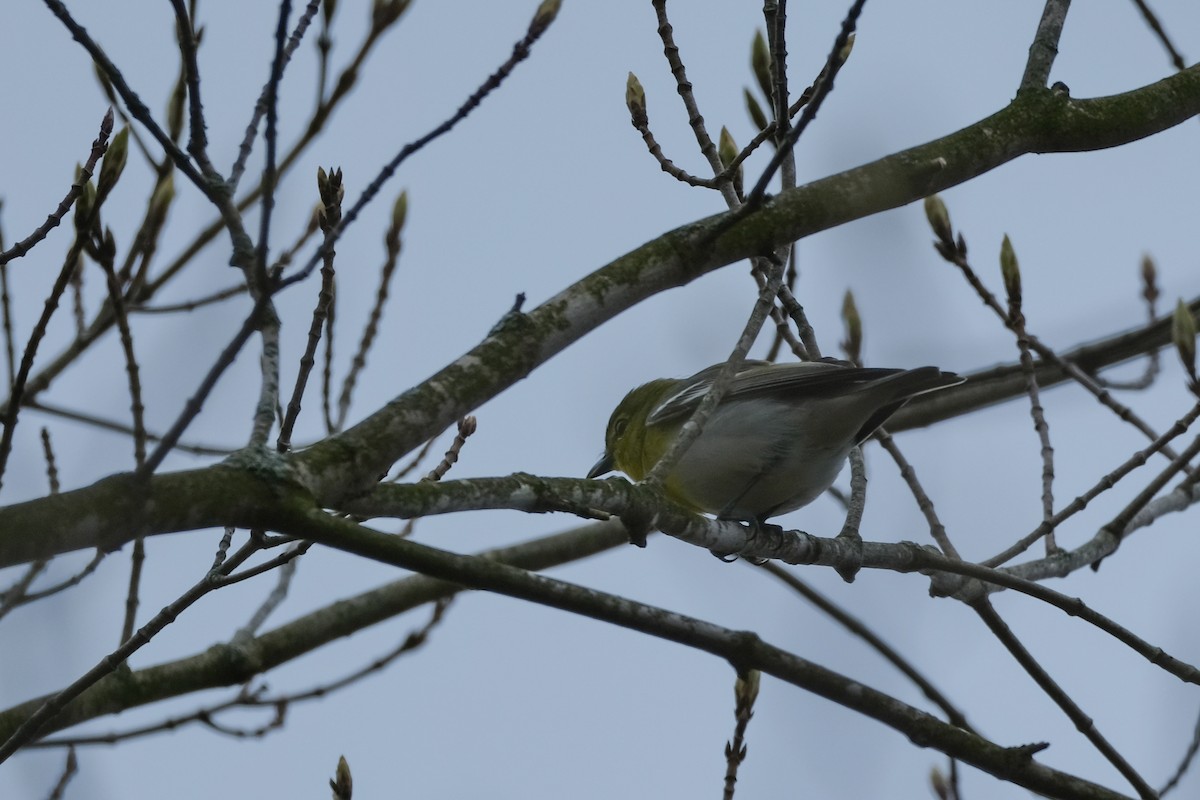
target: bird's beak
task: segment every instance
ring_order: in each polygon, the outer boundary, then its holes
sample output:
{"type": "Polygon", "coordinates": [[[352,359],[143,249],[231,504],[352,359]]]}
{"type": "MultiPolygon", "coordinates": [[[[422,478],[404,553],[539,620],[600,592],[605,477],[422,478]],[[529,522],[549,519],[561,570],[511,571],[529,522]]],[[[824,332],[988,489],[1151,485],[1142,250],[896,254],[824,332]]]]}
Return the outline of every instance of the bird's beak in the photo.
{"type": "Polygon", "coordinates": [[[606,452],[587,473],[587,478],[592,479],[613,471],[615,466],[612,455],[606,452]]]}

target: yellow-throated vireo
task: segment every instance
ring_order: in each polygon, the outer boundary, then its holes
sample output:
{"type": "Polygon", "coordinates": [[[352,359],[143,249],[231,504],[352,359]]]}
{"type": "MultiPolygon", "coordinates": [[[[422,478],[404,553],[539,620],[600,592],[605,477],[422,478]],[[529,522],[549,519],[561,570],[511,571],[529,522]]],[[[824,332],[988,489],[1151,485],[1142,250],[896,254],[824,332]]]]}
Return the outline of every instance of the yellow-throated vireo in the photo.
{"type": "MultiPolygon", "coordinates": [[[[851,451],[913,397],[962,383],[963,377],[929,366],[912,369],[862,368],[829,358],[820,361],[775,364],[761,361],[745,361],[699,435],[666,476],[663,488],[669,497],[692,509],[757,524],[808,504],[832,485],[851,451]]],[[[606,430],[604,455],[588,473],[590,479],[617,469],[635,480],[643,480],[662,456],[710,388],[723,364],[714,365],[686,379],[656,379],[629,392],[613,412],[606,430]]]]}

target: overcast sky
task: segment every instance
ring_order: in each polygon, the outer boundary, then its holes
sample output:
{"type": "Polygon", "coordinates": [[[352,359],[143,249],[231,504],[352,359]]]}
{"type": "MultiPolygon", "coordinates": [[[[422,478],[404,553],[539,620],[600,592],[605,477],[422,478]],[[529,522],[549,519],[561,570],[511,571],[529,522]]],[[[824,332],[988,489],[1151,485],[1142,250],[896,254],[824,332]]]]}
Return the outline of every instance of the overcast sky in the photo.
{"type": "MultiPolygon", "coordinates": [[[[360,797],[702,797],[719,793],[733,720],[733,670],[715,658],[607,625],[494,595],[462,595],[422,651],[324,701],[294,706],[285,730],[253,742],[224,738],[196,726],[115,747],[84,748],[69,797],[324,797],[339,754],[348,757],[360,797]]],[[[338,247],[341,371],[372,299],[391,199],[407,188],[410,214],[392,302],[350,418],[354,422],[476,344],[523,291],[531,308],[605,263],[674,227],[723,210],[717,194],[683,186],[661,172],[630,125],[623,98],[629,70],[645,85],[650,122],[669,157],[699,175],[705,172],[665,62],[651,4],[565,2],[559,19],[507,83],[452,133],[406,164],[338,247]]],[[[943,196],[981,274],[998,291],[998,243],[1007,232],[1022,263],[1029,328],[1052,346],[1065,348],[1142,323],[1138,263],[1149,252],[1158,263],[1163,307],[1197,295],[1199,126],[1194,122],[1111,152],[1023,157],[943,196]]],[[[999,110],[1015,95],[1041,3],[868,2],[852,57],[796,155],[801,181],[815,179],[945,135],[999,110]]],[[[479,425],[452,477],[531,473],[582,476],[598,455],[609,411],[628,388],[656,376],[689,374],[727,356],[755,297],[743,263],[647,301],[599,329],[477,412],[479,425]]],[[[799,244],[800,295],[827,352],[836,352],[842,294],[852,288],[865,321],[865,360],[876,366],[936,365],[963,373],[1016,358],[1014,342],[934,249],[919,203],[810,237],[799,244]]],[[[511,51],[537,3],[421,2],[386,37],[366,65],[359,87],[281,186],[273,241],[290,241],[314,205],[316,167],[341,166],[352,199],[394,153],[448,116],[511,51]]],[[[921,576],[865,572],[850,586],[824,568],[796,571],[867,622],[930,676],[983,734],[1006,746],[1049,740],[1043,763],[1125,790],[1113,771],[959,603],[930,599],[921,576]]],[[[7,110],[0,159],[4,235],[10,243],[35,228],[63,195],[107,108],[86,55],[41,3],[20,0],[0,11],[0,81],[7,110]]],[[[864,646],[763,574],[663,536],[643,550],[626,547],[553,572],[554,576],[741,629],[923,708],[920,693],[864,646]]],[[[750,730],[738,797],[928,797],[927,772],[945,759],[846,709],[766,678],[750,730]]],[[[1183,753],[1200,707],[1197,694],[1083,624],[1024,597],[1002,595],[995,604],[1022,639],[1152,785],[1161,785],[1183,753]]],[[[1013,402],[898,438],[964,556],[984,559],[1039,522],[1041,461],[1026,402],[1013,402]]],[[[1198,663],[1195,516],[1164,520],[1130,540],[1102,569],[1053,583],[1186,661],[1198,663]]],[[[129,561],[126,553],[110,557],[86,586],[0,621],[0,707],[65,686],[117,645],[129,561]]],[[[213,160],[228,170],[269,66],[275,15],[270,3],[200,2],[204,95],[213,160]]],[[[1052,76],[1080,98],[1125,92],[1171,74],[1169,60],[1129,0],[1105,0],[1072,7],[1052,76]]],[[[671,4],[676,36],[711,132],[726,124],[740,144],[754,135],[743,104],[757,6],[695,0],[671,4]]],[[[245,297],[191,316],[137,319],[150,428],[164,430],[248,309],[245,297]]],[[[178,69],[168,3],[68,3],[160,119],[178,69]]],[[[1045,392],[1062,506],[1143,444],[1077,388],[1045,392]]],[[[27,412],[0,501],[10,503],[46,493],[37,428],[51,427],[65,489],[132,467],[127,439],[27,412]]],[[[199,652],[239,627],[274,584],[268,578],[209,596],[136,656],[135,668],[199,652]]],[[[289,599],[268,627],[398,577],[395,570],[317,548],[301,564],[289,599]]],[[[418,540],[467,553],[575,526],[571,517],[481,512],[419,522],[418,540]]],[[[298,691],[367,663],[426,620],[424,608],[330,647],[266,677],[274,691],[298,691]]],[[[120,420],[129,417],[126,384],[113,335],[54,386],[45,399],[120,420]]],[[[210,531],[150,540],[143,608],[150,615],[205,572],[220,533],[210,531]]],[[[257,349],[241,356],[185,438],[228,447],[245,442],[257,393],[257,349]]],[[[872,444],[865,539],[929,541],[928,532],[885,453],[872,444]]],[[[836,3],[791,4],[790,85],[803,88],[818,71],[845,11],[836,3]]],[[[68,224],[12,269],[18,326],[28,332],[69,241],[68,224]]],[[[281,105],[281,141],[296,138],[315,98],[314,30],[287,71],[281,105]]],[[[45,797],[61,769],[61,751],[22,754],[0,770],[0,797],[45,797]]],[[[160,261],[172,260],[214,213],[181,178],[160,261]]],[[[1163,430],[1189,406],[1170,353],[1159,388],[1123,399],[1163,430]]],[[[150,179],[135,156],[105,215],[122,247],[128,243],[150,179]]],[[[317,286],[312,281],[283,296],[285,375],[299,359],[317,286]]],[[[223,239],[163,302],[236,284],[223,239]]],[[[92,733],[129,729],[231,694],[194,696],[81,726],[92,733]]],[[[1163,21],[1186,57],[1200,51],[1200,6],[1159,0],[1163,21]]],[[[335,71],[362,38],[369,3],[342,0],[333,32],[335,71]]],[[[1064,546],[1078,546],[1119,509],[1127,493],[1100,501],[1059,534],[1064,546]]],[[[841,528],[839,506],[825,497],[783,521],[822,536],[841,528]]],[[[966,769],[965,798],[1017,797],[1020,791],[966,769]]],[[[319,401],[310,393],[296,440],[320,437],[319,401]]],[[[66,308],[42,352],[56,354],[71,332],[66,308]]],[[[65,577],[87,560],[80,553],[50,571],[65,577]]],[[[179,454],[164,470],[210,463],[179,454]]]]}

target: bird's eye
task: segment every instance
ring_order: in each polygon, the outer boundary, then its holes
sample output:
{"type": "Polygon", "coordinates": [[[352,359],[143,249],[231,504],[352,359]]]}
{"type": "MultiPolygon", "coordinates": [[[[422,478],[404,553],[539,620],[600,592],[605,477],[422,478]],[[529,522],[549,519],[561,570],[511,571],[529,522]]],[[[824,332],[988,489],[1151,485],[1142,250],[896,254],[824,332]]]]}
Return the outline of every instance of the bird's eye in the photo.
{"type": "Polygon", "coordinates": [[[621,437],[624,433],[628,424],[628,418],[620,418],[613,422],[613,433],[615,437],[621,437]]]}

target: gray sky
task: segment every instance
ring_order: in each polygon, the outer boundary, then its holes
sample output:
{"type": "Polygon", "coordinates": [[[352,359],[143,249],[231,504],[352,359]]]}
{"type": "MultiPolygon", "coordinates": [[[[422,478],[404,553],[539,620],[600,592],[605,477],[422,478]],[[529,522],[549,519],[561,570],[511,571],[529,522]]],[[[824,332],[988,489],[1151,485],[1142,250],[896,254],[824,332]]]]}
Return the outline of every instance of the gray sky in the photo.
{"type": "MultiPolygon", "coordinates": [[[[724,772],[723,745],[733,731],[733,670],[715,658],[613,627],[493,595],[463,595],[423,650],[328,700],[293,707],[286,729],[259,741],[229,740],[196,727],[114,747],[85,748],[69,797],[324,797],[339,754],[348,757],[360,796],[648,798],[716,795],[724,772]]],[[[626,72],[634,70],[645,87],[651,124],[669,157],[696,173],[704,172],[658,42],[649,3],[567,3],[530,60],[455,131],[406,164],[339,246],[339,347],[345,364],[372,298],[390,201],[406,187],[411,209],[391,306],[350,417],[355,421],[474,345],[524,291],[530,308],[612,259],[678,225],[724,210],[718,195],[676,184],[650,159],[623,106],[626,72]]],[[[943,196],[981,274],[999,292],[998,243],[1007,232],[1022,262],[1029,329],[1063,349],[1142,322],[1138,265],[1144,252],[1157,259],[1164,307],[1196,294],[1197,128],[1193,121],[1139,143],[1099,153],[1023,157],[943,196]]],[[[1016,91],[1040,3],[868,2],[853,55],[796,155],[801,181],[822,177],[957,130],[1003,107],[1016,91]]],[[[687,374],[727,356],[755,296],[744,265],[735,265],[645,302],[598,330],[477,412],[479,425],[452,477],[529,473],[582,476],[599,452],[607,413],[628,388],[655,376],[687,374]]],[[[962,373],[1015,358],[1017,348],[953,268],[937,257],[919,204],[813,236],[799,243],[800,295],[828,352],[836,351],[842,293],[852,288],[864,319],[869,364],[904,367],[933,364],[962,373]]],[[[342,166],[351,199],[399,148],[441,121],[509,54],[537,3],[417,3],[368,61],[360,86],[281,187],[273,241],[289,242],[313,205],[316,166],[342,166]]],[[[1124,789],[1116,775],[960,604],[930,598],[920,576],[865,572],[850,586],[826,569],[797,572],[868,623],[929,675],[987,737],[1010,746],[1048,739],[1044,763],[1124,789]]],[[[662,536],[553,572],[558,577],[762,635],[766,640],[924,708],[920,694],[869,650],[764,575],[662,536]]],[[[19,2],[0,16],[0,78],[7,110],[0,169],[4,233],[10,243],[34,228],[63,195],[106,110],[86,56],[41,3],[19,2]]],[[[738,797],[928,797],[927,772],[945,759],[843,708],[766,678],[749,734],[738,797]]],[[[1196,695],[1110,639],[1028,598],[1002,595],[995,604],[1016,632],[1152,785],[1162,783],[1184,751],[1197,715],[1196,695]]],[[[964,556],[983,559],[1034,527],[1040,518],[1040,462],[1027,404],[1015,401],[899,439],[964,556]]],[[[116,645],[129,565],[127,553],[110,557],[87,586],[0,621],[0,706],[66,685],[116,645]]],[[[1103,568],[1051,584],[1195,664],[1195,533],[1183,519],[1165,519],[1131,539],[1103,568]]],[[[228,169],[270,63],[272,5],[209,2],[201,2],[203,87],[213,158],[228,169]]],[[[1170,63],[1130,2],[1112,0],[1073,7],[1052,76],[1079,98],[1124,92],[1171,74],[1170,63]]],[[[708,1],[672,4],[672,22],[711,133],[726,124],[740,144],[753,135],[741,101],[758,7],[708,1]]],[[[248,308],[244,298],[187,317],[138,319],[150,428],[165,429],[248,308]]],[[[68,3],[160,118],[177,70],[168,4],[68,3]]],[[[1064,386],[1043,394],[1056,453],[1060,507],[1144,443],[1080,390],[1064,386]]],[[[2,501],[8,504],[46,492],[37,427],[51,426],[65,489],[133,465],[127,440],[30,413],[20,430],[2,501]]],[[[135,668],[194,653],[231,635],[271,588],[252,581],[205,599],[136,656],[135,668]]],[[[302,562],[290,598],[268,627],[397,577],[394,570],[318,548],[302,562]]],[[[482,512],[420,521],[419,541],[468,553],[574,526],[571,517],[482,512]]],[[[367,663],[426,620],[424,609],[317,652],[266,677],[273,691],[297,691],[367,663]]],[[[186,438],[233,446],[247,438],[257,389],[257,349],[250,348],[227,375],[186,438]]],[[[46,400],[126,420],[129,406],[114,336],[52,388],[46,400]]],[[[152,539],[142,609],[158,609],[204,573],[220,533],[207,532],[152,539]]],[[[886,454],[872,444],[865,539],[928,541],[928,533],[886,454]]],[[[792,87],[815,77],[844,11],[838,4],[792,4],[792,87]]],[[[12,269],[18,327],[28,332],[69,240],[67,225],[12,269]]],[[[60,769],[62,754],[31,752],[0,769],[0,797],[44,797],[60,769]]],[[[308,40],[286,75],[280,139],[290,144],[314,101],[315,56],[308,40]]],[[[1190,406],[1170,352],[1156,390],[1122,398],[1162,430],[1190,406]]],[[[181,178],[160,257],[165,264],[214,214],[181,178]]],[[[150,179],[133,157],[105,219],[126,244],[150,179]]],[[[316,282],[283,297],[285,385],[302,350],[316,282]]],[[[235,284],[223,240],[165,302],[235,284]]],[[[126,730],[228,695],[223,691],[95,721],[79,731],[126,730]]],[[[1186,56],[1200,51],[1200,6],[1160,1],[1162,18],[1186,56]]],[[[368,4],[343,0],[333,35],[335,71],[361,38],[368,4]]],[[[1131,494],[1104,497],[1059,533],[1065,546],[1083,543],[1131,494]]],[[[829,536],[842,525],[837,504],[823,498],[782,521],[829,536]]],[[[962,782],[971,800],[1014,797],[1014,789],[967,769],[962,782]]],[[[311,391],[296,440],[319,437],[319,399],[311,391]]],[[[51,356],[70,334],[66,308],[42,352],[51,356]]],[[[87,560],[80,554],[51,570],[64,577],[87,560]]],[[[177,454],[165,469],[207,463],[177,454]]]]}

